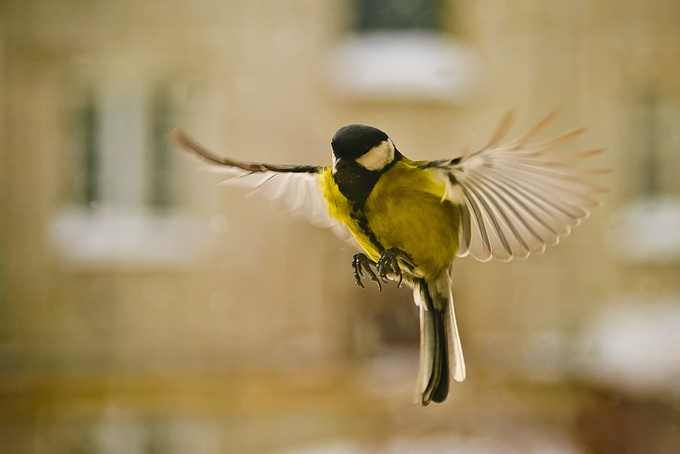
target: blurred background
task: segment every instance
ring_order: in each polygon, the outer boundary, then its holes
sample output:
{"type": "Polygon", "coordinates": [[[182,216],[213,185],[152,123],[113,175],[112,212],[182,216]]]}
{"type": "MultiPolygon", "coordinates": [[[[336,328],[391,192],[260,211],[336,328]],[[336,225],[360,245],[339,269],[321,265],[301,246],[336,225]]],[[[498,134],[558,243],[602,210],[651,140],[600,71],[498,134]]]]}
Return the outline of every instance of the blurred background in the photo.
{"type": "Polygon", "coordinates": [[[80,454],[347,453],[680,453],[680,16],[677,0],[508,1],[468,0],[62,0],[0,1],[0,453],[80,454]],[[453,266],[458,317],[468,365],[468,380],[454,386],[446,403],[423,408],[412,403],[417,367],[418,323],[410,292],[392,285],[384,291],[354,286],[350,265],[352,251],[332,235],[233,189],[215,186],[221,180],[166,143],[166,132],[178,124],[215,152],[246,160],[329,164],[331,136],[342,124],[367,123],[387,131],[403,153],[414,159],[456,157],[467,143],[475,150],[486,143],[504,113],[517,107],[516,136],[556,108],[562,113],[543,138],[582,126],[590,129],[574,146],[581,149],[608,148],[593,164],[617,169],[598,181],[614,188],[597,211],[557,247],[524,262],[480,264],[466,258],[453,266]]]}

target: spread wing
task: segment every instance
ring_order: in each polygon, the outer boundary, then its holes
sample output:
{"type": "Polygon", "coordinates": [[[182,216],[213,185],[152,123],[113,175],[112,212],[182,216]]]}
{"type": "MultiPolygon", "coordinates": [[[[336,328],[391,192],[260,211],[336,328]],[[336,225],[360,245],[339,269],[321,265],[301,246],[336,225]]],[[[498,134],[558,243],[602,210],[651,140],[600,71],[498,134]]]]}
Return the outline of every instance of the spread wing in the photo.
{"type": "Polygon", "coordinates": [[[604,151],[603,149],[561,153],[553,150],[582,134],[585,129],[579,129],[550,140],[528,143],[555,118],[556,113],[551,113],[527,133],[504,144],[500,143],[512,123],[513,112],[509,112],[504,118],[498,130],[488,145],[476,153],[449,160],[436,161],[428,164],[437,168],[447,185],[445,197],[458,205],[462,222],[458,257],[470,255],[484,263],[494,258],[505,261],[526,258],[532,253],[542,253],[548,245],[556,244],[584,219],[592,208],[602,204],[594,197],[610,189],[585,180],[590,175],[609,171],[605,169],[584,168],[579,165],[584,159],[604,151]]]}
{"type": "Polygon", "coordinates": [[[210,169],[225,174],[229,177],[220,184],[254,189],[248,195],[263,197],[273,202],[274,206],[290,211],[294,215],[307,219],[315,226],[332,229],[333,233],[348,244],[359,249],[359,245],[346,227],[329,215],[327,202],[323,196],[320,184],[324,167],[307,165],[281,165],[240,161],[215,155],[191,138],[182,129],[175,129],[172,133],[172,137],[183,149],[214,166],[210,169]]]}

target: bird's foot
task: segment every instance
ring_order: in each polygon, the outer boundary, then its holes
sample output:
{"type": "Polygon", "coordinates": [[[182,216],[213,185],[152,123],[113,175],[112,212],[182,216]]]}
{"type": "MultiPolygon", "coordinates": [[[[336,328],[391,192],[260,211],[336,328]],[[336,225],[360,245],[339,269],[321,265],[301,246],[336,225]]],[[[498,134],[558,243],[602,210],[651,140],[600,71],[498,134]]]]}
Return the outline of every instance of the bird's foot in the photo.
{"type": "Polygon", "coordinates": [[[411,258],[403,251],[397,248],[391,248],[382,252],[377,264],[378,276],[385,282],[398,279],[398,287],[400,287],[403,279],[402,266],[412,272],[415,268],[411,258]]]}
{"type": "Polygon", "coordinates": [[[369,257],[362,253],[359,253],[354,255],[352,263],[355,281],[358,286],[365,288],[360,278],[365,277],[364,271],[368,276],[368,277],[378,285],[380,292],[382,289],[382,285],[375,272],[372,267],[377,266],[376,262],[372,261],[369,257]]]}

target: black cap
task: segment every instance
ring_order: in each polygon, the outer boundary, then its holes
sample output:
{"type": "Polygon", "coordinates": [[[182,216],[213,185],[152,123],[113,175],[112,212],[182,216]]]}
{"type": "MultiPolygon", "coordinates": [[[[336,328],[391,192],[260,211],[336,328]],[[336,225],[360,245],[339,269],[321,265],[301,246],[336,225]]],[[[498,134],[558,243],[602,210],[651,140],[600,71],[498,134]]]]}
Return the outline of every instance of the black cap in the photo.
{"type": "Polygon", "coordinates": [[[359,124],[353,124],[342,127],[338,130],[332,138],[331,145],[335,156],[347,160],[355,160],[362,156],[375,146],[388,139],[387,134],[380,130],[370,126],[359,124]]]}

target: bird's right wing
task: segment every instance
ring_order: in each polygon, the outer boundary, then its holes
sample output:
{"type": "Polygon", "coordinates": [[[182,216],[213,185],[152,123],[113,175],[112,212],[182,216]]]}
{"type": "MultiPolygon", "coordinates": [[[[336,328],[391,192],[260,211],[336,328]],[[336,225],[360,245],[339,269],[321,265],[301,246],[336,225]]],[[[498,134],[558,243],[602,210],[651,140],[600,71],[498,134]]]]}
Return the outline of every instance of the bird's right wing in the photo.
{"type": "Polygon", "coordinates": [[[446,186],[444,198],[454,202],[459,208],[462,223],[458,255],[462,257],[469,255],[485,263],[493,258],[505,261],[543,252],[547,245],[555,245],[588,215],[591,208],[601,205],[595,196],[610,189],[583,179],[589,175],[608,172],[608,169],[595,169],[579,167],[581,161],[603,151],[602,149],[566,153],[560,153],[553,150],[582,134],[585,129],[579,129],[550,140],[532,143],[528,142],[547,126],[557,114],[551,113],[532,129],[514,140],[500,144],[512,122],[513,114],[512,110],[505,117],[490,143],[480,151],[454,159],[431,162],[427,166],[437,169],[446,186]]]}
{"type": "Polygon", "coordinates": [[[179,128],[172,132],[173,139],[186,151],[211,164],[210,170],[224,174],[229,177],[219,184],[254,189],[248,194],[270,200],[275,207],[284,209],[299,217],[305,218],[317,227],[328,228],[337,236],[348,244],[358,249],[359,245],[346,227],[328,214],[328,205],[322,193],[320,183],[324,167],[308,165],[302,166],[245,162],[217,156],[195,141],[179,128]]]}

